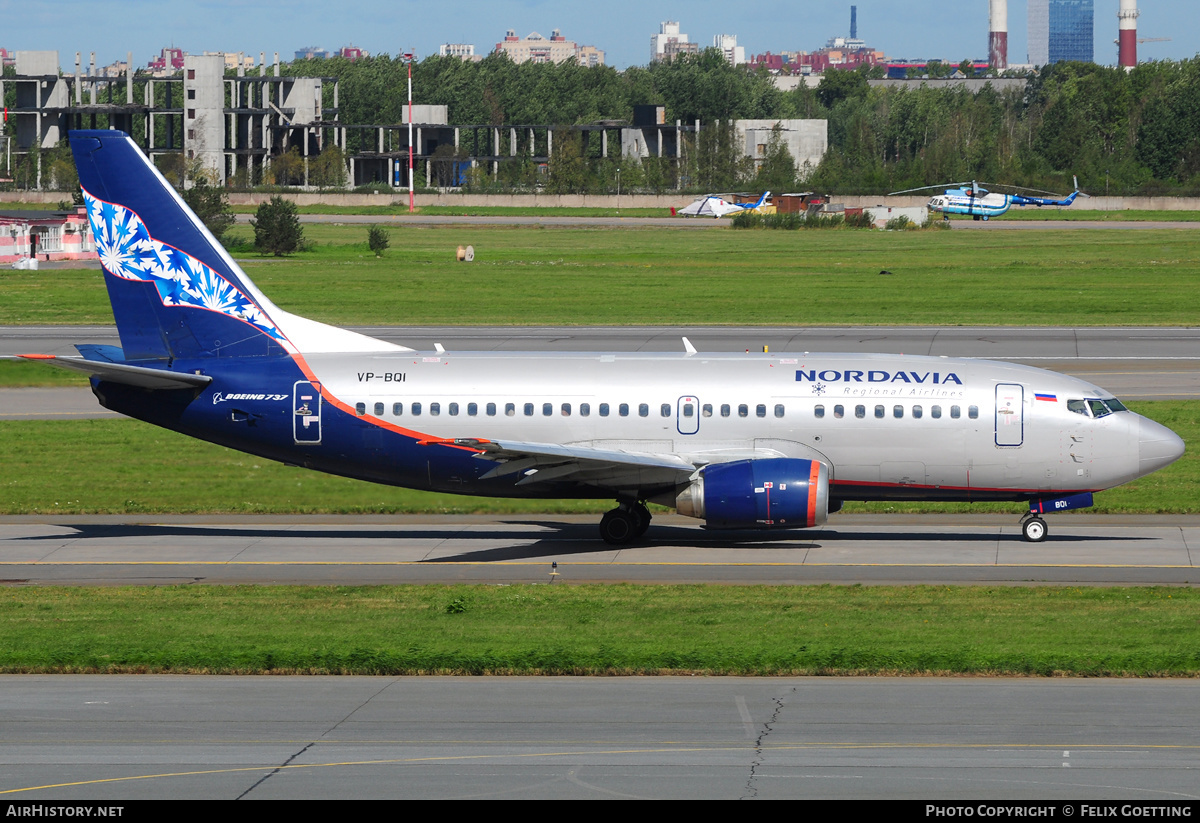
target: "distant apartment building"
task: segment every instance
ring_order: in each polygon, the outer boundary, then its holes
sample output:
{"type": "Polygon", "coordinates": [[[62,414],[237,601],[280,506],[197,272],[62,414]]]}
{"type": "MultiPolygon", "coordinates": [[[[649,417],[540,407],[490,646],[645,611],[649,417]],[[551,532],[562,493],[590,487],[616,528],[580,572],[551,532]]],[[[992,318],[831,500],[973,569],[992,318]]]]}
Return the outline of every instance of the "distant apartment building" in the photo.
{"type": "Polygon", "coordinates": [[[167,74],[183,69],[185,54],[183,50],[171,47],[162,49],[160,55],[151,59],[146,66],[152,73],[158,75],[167,74]]]}
{"type": "Polygon", "coordinates": [[[474,44],[452,43],[449,43],[440,45],[439,52],[439,56],[447,56],[458,57],[464,60],[474,62],[477,58],[474,44]]]}
{"type": "Polygon", "coordinates": [[[0,48],[0,66],[10,66],[15,65],[15,54],[3,48],[0,48]]]}
{"type": "Polygon", "coordinates": [[[699,44],[690,42],[688,34],[680,32],[680,24],[676,21],[662,21],[660,25],[660,32],[651,38],[651,62],[669,61],[679,54],[695,54],[699,52],[699,44]]]}
{"type": "Polygon", "coordinates": [[[371,56],[367,51],[352,45],[349,45],[342,48],[337,52],[337,56],[352,61],[371,56]]]}
{"type": "Polygon", "coordinates": [[[307,59],[327,59],[330,55],[328,51],[318,46],[310,46],[299,49],[294,52],[294,59],[298,60],[307,59]]]}
{"type": "Polygon", "coordinates": [[[218,52],[204,51],[203,56],[219,56],[223,58],[225,68],[234,70],[241,68],[242,70],[253,69],[255,65],[253,57],[240,52],[236,53],[218,52]]]}
{"type": "Polygon", "coordinates": [[[503,41],[496,44],[495,53],[505,53],[514,63],[553,63],[557,64],[573,60],[583,65],[604,65],[604,52],[592,46],[582,46],[563,37],[559,29],[554,29],[550,38],[546,38],[537,32],[533,32],[523,38],[518,38],[514,30],[508,29],[503,41]]]}
{"type": "Polygon", "coordinates": [[[1028,13],[1029,62],[1036,66],[1065,61],[1093,62],[1094,58],[1094,0],[1029,0],[1028,13]]]}
{"type": "Polygon", "coordinates": [[[745,52],[745,48],[737,44],[737,35],[718,34],[714,38],[712,46],[722,52],[727,62],[734,66],[741,65],[746,63],[745,52]]]}

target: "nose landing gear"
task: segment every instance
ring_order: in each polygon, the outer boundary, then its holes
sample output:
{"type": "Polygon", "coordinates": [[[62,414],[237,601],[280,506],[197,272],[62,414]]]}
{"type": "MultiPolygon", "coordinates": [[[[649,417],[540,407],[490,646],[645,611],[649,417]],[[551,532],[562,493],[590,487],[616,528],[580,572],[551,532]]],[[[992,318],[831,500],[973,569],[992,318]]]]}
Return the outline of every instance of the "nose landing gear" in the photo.
{"type": "Polygon", "coordinates": [[[1025,541],[1030,542],[1042,542],[1046,537],[1048,533],[1048,527],[1046,521],[1031,511],[1022,518],[1021,523],[1022,534],[1025,541]]]}

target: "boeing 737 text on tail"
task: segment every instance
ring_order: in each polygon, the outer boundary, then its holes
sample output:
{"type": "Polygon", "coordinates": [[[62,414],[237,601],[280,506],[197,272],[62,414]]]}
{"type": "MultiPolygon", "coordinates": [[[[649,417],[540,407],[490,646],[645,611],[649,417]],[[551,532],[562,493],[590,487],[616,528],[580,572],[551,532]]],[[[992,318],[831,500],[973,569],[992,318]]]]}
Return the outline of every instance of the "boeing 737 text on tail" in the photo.
{"type": "Polygon", "coordinates": [[[416,351],[289,314],[262,294],[128,137],[117,131],[76,131],[71,143],[122,346],[79,345],[80,357],[42,357],[46,362],[90,375],[92,389],[104,407],[153,424],[252,454],[329,473],[405,487],[494,497],[615,499],[616,505],[600,522],[601,537],[612,545],[631,542],[651,523],[647,501],[670,506],[715,528],[784,529],[819,526],[846,500],[1024,501],[1023,534],[1034,542],[1047,535],[1043,513],[1092,505],[1092,494],[1163,468],[1183,454],[1183,442],[1169,429],[1127,410],[1109,391],[1053,372],[1000,362],[894,355],[787,353],[708,354],[686,346],[678,353],[531,353],[416,351]]]}

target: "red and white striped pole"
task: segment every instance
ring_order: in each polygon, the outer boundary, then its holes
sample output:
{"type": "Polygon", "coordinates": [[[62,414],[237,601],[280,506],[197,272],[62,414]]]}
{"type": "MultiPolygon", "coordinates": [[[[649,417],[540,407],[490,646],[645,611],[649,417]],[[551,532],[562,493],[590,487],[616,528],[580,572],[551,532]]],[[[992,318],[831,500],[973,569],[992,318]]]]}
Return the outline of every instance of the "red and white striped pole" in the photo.
{"type": "Polygon", "coordinates": [[[1140,13],[1137,7],[1137,0],[1120,0],[1118,15],[1119,21],[1119,65],[1128,71],[1137,66],[1137,19],[1140,13]]]}
{"type": "Polygon", "coordinates": [[[414,52],[404,53],[408,69],[407,89],[408,93],[408,142],[409,146],[408,169],[408,186],[410,197],[410,213],[414,213],[414,178],[413,155],[414,151],[413,140],[412,80],[412,65],[414,58],[414,52]]]}

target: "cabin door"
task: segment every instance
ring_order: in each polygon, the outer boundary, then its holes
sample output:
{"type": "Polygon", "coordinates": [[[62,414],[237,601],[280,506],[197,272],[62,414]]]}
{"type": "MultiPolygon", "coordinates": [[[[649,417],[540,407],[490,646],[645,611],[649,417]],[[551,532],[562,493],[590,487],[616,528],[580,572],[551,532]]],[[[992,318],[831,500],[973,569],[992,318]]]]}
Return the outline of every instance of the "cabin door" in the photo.
{"type": "Polygon", "coordinates": [[[693,396],[685,396],[679,398],[677,402],[677,429],[681,435],[691,435],[698,433],[700,413],[698,400],[693,396]]]}
{"type": "Polygon", "coordinates": [[[308,381],[299,381],[294,384],[293,395],[293,419],[294,439],[297,444],[315,445],[321,443],[321,398],[319,385],[308,381]]]}
{"type": "Polygon", "coordinates": [[[1023,444],[1024,426],[1024,407],[1023,386],[1019,384],[999,383],[995,389],[995,445],[1002,447],[1019,447],[1023,444]]]}

